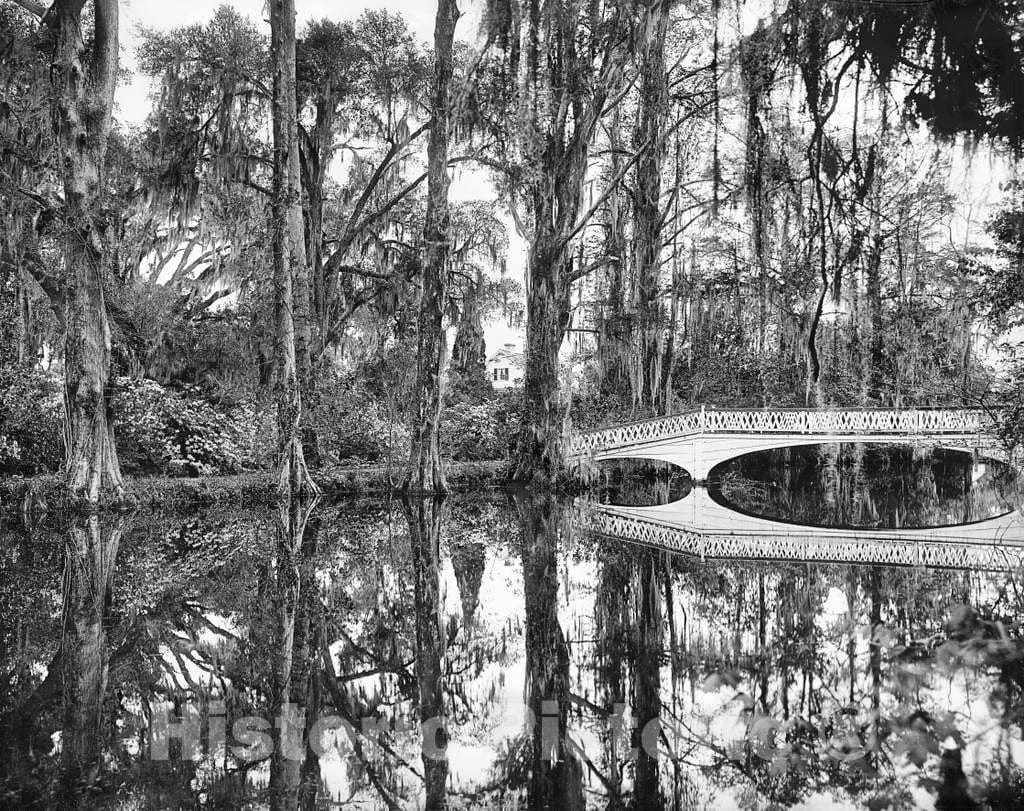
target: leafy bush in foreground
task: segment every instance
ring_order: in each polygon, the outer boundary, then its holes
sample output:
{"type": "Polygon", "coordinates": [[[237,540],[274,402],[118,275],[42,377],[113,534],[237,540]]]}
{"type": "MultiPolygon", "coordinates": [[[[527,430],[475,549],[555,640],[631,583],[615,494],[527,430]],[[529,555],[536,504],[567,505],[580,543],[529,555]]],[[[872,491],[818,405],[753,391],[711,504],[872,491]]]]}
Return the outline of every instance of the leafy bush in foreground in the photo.
{"type": "Polygon", "coordinates": [[[11,365],[0,369],[0,472],[8,475],[15,474],[27,475],[58,470],[63,463],[62,398],[59,379],[52,375],[27,365],[11,365]]]}
{"type": "Polygon", "coordinates": [[[316,434],[320,450],[325,463],[369,462],[382,464],[389,459],[396,461],[406,459],[409,447],[409,433],[399,416],[390,412],[388,404],[368,391],[366,386],[356,382],[352,378],[330,377],[321,381],[316,400],[309,409],[308,421],[316,434]]]}
{"type": "Polygon", "coordinates": [[[239,472],[250,463],[250,451],[243,426],[255,419],[247,409],[236,408],[232,414],[222,410],[206,399],[196,387],[186,387],[180,391],[165,388],[154,381],[119,378],[115,405],[118,421],[116,431],[122,466],[126,472],[196,476],[239,472]]]}
{"type": "Polygon", "coordinates": [[[455,461],[501,460],[507,458],[517,432],[521,410],[521,396],[515,391],[477,403],[461,402],[450,405],[443,412],[440,438],[442,455],[455,461]]]}

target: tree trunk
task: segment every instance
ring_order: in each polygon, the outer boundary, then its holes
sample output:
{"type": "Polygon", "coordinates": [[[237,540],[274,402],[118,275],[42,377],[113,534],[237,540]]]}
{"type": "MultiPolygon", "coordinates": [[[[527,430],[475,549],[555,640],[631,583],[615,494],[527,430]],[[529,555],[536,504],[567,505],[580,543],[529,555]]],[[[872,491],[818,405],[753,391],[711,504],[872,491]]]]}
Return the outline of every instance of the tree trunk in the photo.
{"type": "Polygon", "coordinates": [[[318,348],[321,354],[328,327],[327,320],[327,287],[323,247],[324,185],[326,180],[327,168],[334,154],[333,142],[336,101],[331,90],[317,100],[314,124],[303,139],[304,149],[299,150],[308,205],[306,221],[306,252],[311,270],[312,288],[312,320],[316,323],[320,341],[318,348]]]}
{"type": "Polygon", "coordinates": [[[428,144],[428,192],[424,231],[424,273],[419,317],[417,371],[417,417],[412,436],[409,474],[405,484],[406,489],[421,492],[445,493],[447,489],[439,446],[440,425],[448,354],[443,323],[448,299],[449,218],[448,199],[449,178],[447,169],[450,131],[450,109],[454,34],[459,12],[455,0],[438,0],[434,34],[435,60],[432,94],[432,122],[428,144]]]}
{"type": "Polygon", "coordinates": [[[295,83],[295,0],[271,0],[270,4],[271,48],[273,63],[273,115],[274,167],[272,212],[277,370],[275,385],[279,437],[279,498],[288,499],[316,494],[318,488],[307,470],[301,431],[303,383],[309,380],[310,360],[309,329],[309,287],[304,244],[295,83]]]}
{"type": "Polygon", "coordinates": [[[817,345],[817,336],[828,288],[826,283],[823,279],[817,300],[807,332],[806,341],[806,362],[807,370],[805,394],[805,406],[809,407],[813,406],[820,407],[824,405],[821,384],[821,365],[817,345]]]}
{"type": "Polygon", "coordinates": [[[554,480],[562,467],[564,458],[563,427],[566,414],[559,383],[559,351],[568,325],[570,286],[567,279],[567,258],[553,229],[545,227],[546,204],[538,205],[538,231],[529,255],[529,282],[527,286],[527,326],[525,358],[523,419],[517,445],[517,466],[513,477],[520,481],[531,481],[541,485],[554,480]]]}
{"type": "MultiPolygon", "coordinates": [[[[617,186],[609,195],[606,205],[607,217],[604,252],[608,259],[608,288],[606,306],[602,308],[602,316],[598,334],[598,369],[602,390],[617,394],[622,393],[629,384],[628,370],[630,354],[627,328],[625,285],[628,251],[625,227],[628,214],[628,199],[622,188],[617,186]]],[[[619,177],[622,168],[622,156],[627,151],[621,140],[621,110],[616,106],[607,129],[610,155],[609,172],[611,178],[619,177]]]]}
{"type": "Polygon", "coordinates": [[[682,262],[677,247],[673,259],[673,272],[668,329],[661,369],[661,380],[658,401],[658,408],[661,415],[669,415],[672,405],[673,369],[675,362],[675,337],[678,326],[680,299],[679,293],[682,282],[682,262]]]}
{"type": "Polygon", "coordinates": [[[641,406],[655,406],[659,393],[662,335],[662,310],[659,299],[659,287],[662,243],[661,174],[665,148],[664,129],[668,106],[668,78],[665,66],[665,40],[668,26],[670,0],[656,0],[645,20],[645,31],[641,69],[638,124],[634,136],[634,148],[640,155],[636,165],[636,188],[634,223],[634,268],[637,280],[638,339],[635,349],[639,354],[639,372],[635,377],[634,401],[641,406]]]}
{"type": "Polygon", "coordinates": [[[446,788],[448,761],[445,751],[448,739],[444,715],[444,661],[447,636],[444,609],[443,579],[441,575],[440,542],[444,505],[443,500],[435,498],[406,498],[404,505],[410,532],[414,577],[414,592],[416,619],[416,674],[418,686],[420,721],[423,732],[422,755],[426,796],[425,808],[431,811],[448,807],[446,788]]]}
{"type": "Polygon", "coordinates": [[[96,0],[90,62],[86,63],[87,52],[81,25],[82,0],[58,0],[54,7],[55,46],[51,72],[54,91],[53,118],[64,183],[67,235],[63,252],[68,283],[64,367],[64,386],[66,457],[65,480],[74,500],[94,506],[107,496],[122,501],[126,493],[114,439],[110,385],[111,339],[103,285],[105,253],[101,212],[101,196],[118,63],[118,5],[116,0],[96,0]]]}
{"type": "MultiPolygon", "coordinates": [[[[304,261],[296,290],[301,306],[295,314],[297,334],[297,360],[305,409],[309,411],[317,402],[316,379],[313,369],[313,357],[323,364],[328,330],[327,301],[328,296],[323,247],[324,190],[328,167],[334,154],[333,141],[336,102],[331,89],[327,89],[324,96],[318,98],[313,126],[309,132],[299,127],[299,166],[306,199],[304,210],[304,261]],[[301,295],[303,285],[307,290],[301,295]],[[312,347],[315,335],[315,351],[312,347]]],[[[308,421],[302,424],[303,449],[307,464],[317,467],[323,464],[316,433],[308,421]]]]}
{"type": "MultiPolygon", "coordinates": [[[[517,27],[517,46],[522,45],[525,67],[519,72],[518,83],[522,96],[515,121],[522,164],[523,199],[528,200],[532,224],[526,284],[527,318],[523,419],[518,440],[515,479],[543,485],[556,479],[563,465],[564,452],[562,431],[565,414],[559,383],[558,354],[569,322],[573,243],[582,230],[582,205],[593,135],[626,57],[624,18],[619,16],[593,31],[587,47],[581,47],[576,6],[556,3],[540,7],[523,3],[517,27]],[[579,77],[590,74],[597,55],[601,55],[600,79],[583,83],[579,77]]],[[[574,278],[582,278],[587,271],[581,266],[574,278]]]]}
{"type": "Polygon", "coordinates": [[[806,149],[806,160],[812,183],[812,211],[815,215],[813,222],[814,228],[808,236],[808,265],[811,259],[810,254],[817,236],[817,267],[820,285],[816,306],[811,318],[806,337],[806,374],[805,405],[822,406],[821,366],[817,343],[817,334],[829,285],[829,276],[827,262],[827,211],[824,201],[822,172],[825,122],[829,114],[822,111],[823,40],[821,34],[822,21],[820,10],[815,9],[808,18],[808,55],[800,67],[807,107],[813,122],[812,134],[806,149]]]}
{"type": "Polygon", "coordinates": [[[765,194],[765,154],[767,150],[767,139],[761,119],[761,98],[770,79],[762,73],[764,65],[756,55],[745,56],[742,63],[743,76],[746,92],[746,133],[745,180],[748,214],[750,218],[751,230],[750,244],[758,280],[758,331],[755,348],[763,363],[767,314],[767,294],[766,227],[768,216],[765,194]]]}
{"type": "Polygon", "coordinates": [[[877,214],[872,214],[871,233],[871,245],[867,264],[865,292],[869,324],[869,346],[867,354],[866,387],[868,400],[876,405],[881,404],[883,396],[882,375],[883,353],[883,333],[881,291],[881,271],[883,243],[877,214]]]}
{"type": "Polygon", "coordinates": [[[487,379],[486,368],[486,350],[482,319],[482,301],[484,294],[484,280],[482,268],[478,268],[474,282],[466,286],[458,325],[451,353],[451,369],[459,373],[471,391],[485,390],[490,392],[491,384],[487,379]]]}

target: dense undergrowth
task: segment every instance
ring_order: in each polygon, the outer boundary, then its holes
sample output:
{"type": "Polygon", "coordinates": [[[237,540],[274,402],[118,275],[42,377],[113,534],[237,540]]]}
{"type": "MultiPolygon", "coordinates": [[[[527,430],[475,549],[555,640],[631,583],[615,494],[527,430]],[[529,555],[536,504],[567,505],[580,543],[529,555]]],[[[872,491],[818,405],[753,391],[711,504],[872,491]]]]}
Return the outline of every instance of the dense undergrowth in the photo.
{"type": "MultiPolygon", "coordinates": [[[[275,455],[273,411],[253,398],[231,398],[196,385],[168,386],[150,379],[119,378],[112,403],[121,465],[124,472],[138,481],[145,477],[203,478],[258,473],[273,468],[275,455]]],[[[338,387],[323,394],[311,418],[323,477],[331,482],[333,468],[367,467],[400,469],[408,455],[409,433],[404,421],[389,412],[388,405],[355,385],[338,387]]],[[[8,368],[0,373],[0,475],[26,477],[58,473],[64,457],[60,377],[26,366],[8,368]]],[[[505,461],[520,409],[516,396],[495,395],[450,403],[441,428],[444,457],[453,462],[505,461]]]]}

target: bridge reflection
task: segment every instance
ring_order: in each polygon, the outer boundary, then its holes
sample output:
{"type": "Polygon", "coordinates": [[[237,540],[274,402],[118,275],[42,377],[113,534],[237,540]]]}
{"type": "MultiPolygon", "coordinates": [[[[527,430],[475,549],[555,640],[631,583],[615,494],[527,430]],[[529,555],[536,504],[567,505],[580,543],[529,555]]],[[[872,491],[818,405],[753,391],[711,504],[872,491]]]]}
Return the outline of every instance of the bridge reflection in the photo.
{"type": "Polygon", "coordinates": [[[1020,511],[962,526],[927,529],[878,529],[864,530],[821,528],[783,523],[738,513],[714,502],[705,488],[695,488],[687,497],[673,503],[649,507],[623,507],[597,504],[580,498],[574,504],[572,521],[574,529],[703,559],[774,560],[969,569],[1000,571],[1024,566],[1024,516],[1020,511]]]}

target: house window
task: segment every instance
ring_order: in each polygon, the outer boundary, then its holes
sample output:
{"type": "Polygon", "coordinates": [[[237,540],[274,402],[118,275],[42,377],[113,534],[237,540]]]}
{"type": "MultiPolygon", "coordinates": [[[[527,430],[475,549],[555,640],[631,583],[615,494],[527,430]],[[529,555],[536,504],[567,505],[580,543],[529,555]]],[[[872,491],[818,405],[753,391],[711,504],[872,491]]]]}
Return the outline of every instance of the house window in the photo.
{"type": "Polygon", "coordinates": [[[493,368],[493,381],[507,381],[509,378],[509,368],[493,368]]]}

